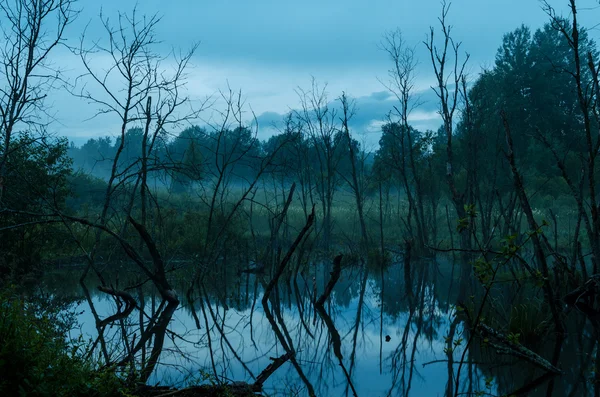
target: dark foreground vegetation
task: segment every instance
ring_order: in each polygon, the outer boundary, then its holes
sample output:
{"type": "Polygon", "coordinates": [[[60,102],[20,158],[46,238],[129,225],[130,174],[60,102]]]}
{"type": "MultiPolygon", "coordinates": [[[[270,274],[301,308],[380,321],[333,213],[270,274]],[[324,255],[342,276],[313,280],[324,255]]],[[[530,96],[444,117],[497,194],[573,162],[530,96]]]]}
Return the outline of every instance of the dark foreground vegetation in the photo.
{"type": "Polygon", "coordinates": [[[493,67],[469,76],[469,57],[452,37],[448,3],[423,43],[405,43],[399,30],[385,35],[381,44],[391,60],[386,87],[395,99],[384,119],[378,150],[367,153],[350,126],[356,111],[352,97],[342,92],[333,102],[315,80],[307,90],[299,89],[299,101],[276,135],[262,142],[240,92],[220,92],[214,101],[196,102],[186,96],[187,71],[197,47],[164,60],[158,53],[154,29],[161,19],[124,13],[115,20],[102,17],[105,40],[65,43],[64,34],[77,14],[73,0],[0,1],[2,11],[0,113],[0,396],[151,396],[254,395],[268,389],[284,393],[268,379],[284,366],[293,368],[298,385],[283,392],[290,395],[321,395],[327,386],[314,381],[302,344],[323,334],[328,360],[340,373],[346,394],[358,395],[356,366],[358,333],[374,289],[379,303],[379,373],[383,374],[383,341],[399,344],[391,358],[389,395],[410,395],[420,335],[432,342],[443,329],[443,359],[423,364],[447,367],[443,390],[446,396],[561,396],[600,395],[600,270],[600,206],[597,177],[600,146],[600,54],[586,27],[578,24],[578,2],[569,0],[570,14],[560,17],[548,3],[542,3],[549,22],[537,31],[521,26],[504,36],[493,67]],[[51,133],[46,105],[59,81],[73,95],[121,124],[115,138],[95,138],[78,148],[51,133]],[[415,88],[415,44],[427,47],[431,59],[419,61],[433,71],[442,124],[437,131],[418,131],[409,121],[421,102],[415,88]],[[253,322],[258,313],[265,317],[276,352],[258,372],[254,361],[245,359],[232,340],[242,330],[258,351],[253,322]],[[176,385],[157,382],[170,365],[184,370],[189,361],[166,362],[165,352],[189,359],[177,342],[208,349],[208,365],[176,385]],[[52,53],[68,44],[86,72],[73,82],[53,68],[52,53]],[[340,333],[337,309],[351,306],[356,301],[356,321],[348,334],[340,333]],[[183,308],[193,321],[200,343],[176,329],[175,316],[183,308]],[[88,340],[78,331],[78,309],[91,314],[96,336],[88,340]],[[231,307],[251,313],[233,327],[225,320],[231,307]],[[61,277],[61,292],[49,290],[43,281],[49,274],[61,277]],[[384,335],[384,316],[394,318],[395,335],[384,335]],[[96,67],[99,55],[112,61],[111,69],[96,67]],[[238,365],[240,379],[227,378],[229,366],[238,365]],[[99,312],[99,303],[109,299],[113,313],[99,312]],[[208,122],[198,123],[211,105],[213,113],[208,122]],[[518,376],[502,371],[502,366],[520,369],[518,376]],[[450,318],[446,328],[440,327],[442,312],[450,318]],[[220,371],[218,351],[227,362],[220,371]],[[288,318],[292,306],[297,325],[288,318]],[[442,269],[439,258],[452,262],[442,269]]]}

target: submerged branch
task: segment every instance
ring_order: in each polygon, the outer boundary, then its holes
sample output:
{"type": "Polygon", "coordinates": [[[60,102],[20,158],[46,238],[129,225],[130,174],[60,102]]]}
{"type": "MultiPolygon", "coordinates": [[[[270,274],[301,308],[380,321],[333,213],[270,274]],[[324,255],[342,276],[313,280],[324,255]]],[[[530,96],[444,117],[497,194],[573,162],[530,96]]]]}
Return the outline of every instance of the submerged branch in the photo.
{"type": "Polygon", "coordinates": [[[281,356],[274,359],[272,363],[267,366],[258,376],[252,388],[253,390],[258,392],[262,390],[262,387],[265,381],[280,367],[293,356],[291,352],[287,352],[287,353],[281,356]]]}
{"type": "Polygon", "coordinates": [[[524,360],[549,372],[558,375],[563,374],[563,371],[553,365],[547,360],[519,343],[513,341],[508,337],[500,332],[482,323],[477,325],[476,332],[491,346],[495,348],[497,353],[502,354],[506,354],[514,356],[524,360]],[[499,343],[492,342],[491,339],[495,340],[499,343]]]}

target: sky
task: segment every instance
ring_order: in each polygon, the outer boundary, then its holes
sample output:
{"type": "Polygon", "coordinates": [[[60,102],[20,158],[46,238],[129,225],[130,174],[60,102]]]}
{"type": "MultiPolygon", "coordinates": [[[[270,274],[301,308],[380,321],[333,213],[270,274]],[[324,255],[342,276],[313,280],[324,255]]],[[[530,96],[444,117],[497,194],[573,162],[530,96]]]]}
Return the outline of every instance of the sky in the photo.
{"type": "MultiPolygon", "coordinates": [[[[322,85],[327,84],[328,99],[333,102],[344,91],[356,100],[357,113],[351,125],[367,147],[376,146],[380,135],[379,126],[395,103],[380,80],[385,80],[390,63],[380,46],[382,35],[399,28],[406,43],[415,47],[418,64],[416,79],[423,104],[410,117],[416,128],[435,129],[440,124],[435,94],[430,88],[434,81],[427,51],[423,43],[432,25],[436,28],[441,7],[439,0],[305,0],[301,1],[267,0],[242,1],[238,0],[147,0],[140,2],[129,0],[79,0],[78,5],[82,12],[66,33],[68,42],[77,46],[82,33],[86,29],[86,44],[103,37],[98,15],[101,11],[114,20],[118,11],[128,13],[137,6],[138,15],[158,15],[162,18],[156,29],[156,35],[161,41],[156,50],[167,55],[173,48],[185,50],[195,43],[200,43],[188,70],[188,93],[195,102],[229,87],[242,91],[243,97],[258,117],[261,139],[271,135],[284,114],[299,107],[297,88],[309,89],[313,77],[322,85]]],[[[453,0],[447,21],[453,26],[453,36],[471,56],[467,71],[473,79],[484,69],[493,65],[495,54],[504,34],[524,24],[536,29],[548,20],[538,0],[453,0]]],[[[113,117],[101,117],[89,120],[97,108],[61,90],[53,94],[51,104],[57,119],[51,127],[59,134],[67,136],[78,145],[92,137],[116,134],[120,122],[113,117]]],[[[55,64],[61,65],[67,77],[73,79],[82,72],[78,59],[63,47],[54,53],[55,64]]],[[[600,15],[597,0],[580,0],[582,24],[593,27],[600,15]]],[[[552,6],[566,13],[567,0],[549,0],[552,6]]],[[[210,118],[210,109],[201,117],[210,118]]],[[[102,67],[103,59],[94,64],[102,67]]]]}

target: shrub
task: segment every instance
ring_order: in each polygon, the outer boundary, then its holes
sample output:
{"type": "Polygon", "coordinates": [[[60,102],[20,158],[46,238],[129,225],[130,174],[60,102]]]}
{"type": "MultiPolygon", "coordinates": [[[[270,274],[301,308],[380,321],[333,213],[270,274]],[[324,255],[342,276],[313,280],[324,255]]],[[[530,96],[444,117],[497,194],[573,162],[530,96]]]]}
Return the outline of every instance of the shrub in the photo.
{"type": "Polygon", "coordinates": [[[40,304],[39,302],[27,301],[11,292],[1,292],[0,297],[0,372],[3,376],[0,380],[0,395],[5,396],[108,396],[122,396],[122,383],[113,372],[98,370],[96,365],[90,360],[83,357],[83,348],[84,344],[81,339],[75,342],[67,341],[66,336],[71,324],[62,317],[57,315],[59,310],[58,306],[40,304]]]}

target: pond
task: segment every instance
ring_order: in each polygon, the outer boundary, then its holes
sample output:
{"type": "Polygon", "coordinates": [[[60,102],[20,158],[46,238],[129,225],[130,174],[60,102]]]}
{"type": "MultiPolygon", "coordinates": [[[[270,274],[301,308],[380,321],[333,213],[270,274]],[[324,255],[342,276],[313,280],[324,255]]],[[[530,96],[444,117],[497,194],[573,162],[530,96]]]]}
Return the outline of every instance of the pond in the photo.
{"type": "MultiPolygon", "coordinates": [[[[265,395],[303,396],[312,391],[318,396],[446,396],[450,395],[495,396],[508,395],[520,389],[527,395],[545,395],[550,381],[554,396],[592,396],[592,340],[584,319],[579,318],[568,324],[568,335],[561,356],[562,375],[540,380],[539,385],[530,384],[545,375],[544,371],[512,355],[501,355],[479,338],[474,337],[464,352],[471,335],[455,306],[457,285],[449,258],[415,261],[410,282],[406,282],[402,264],[396,263],[382,269],[358,264],[345,266],[322,310],[316,310],[315,298],[322,294],[331,276],[332,266],[326,262],[312,264],[310,271],[281,280],[269,300],[268,313],[261,302],[268,276],[248,273],[237,273],[202,283],[187,300],[185,287],[177,290],[181,303],[174,311],[161,335],[154,334],[134,356],[136,360],[148,360],[159,338],[164,338],[157,364],[149,376],[148,383],[181,387],[199,382],[240,381],[251,383],[276,358],[293,349],[295,358],[286,362],[267,379],[263,386],[265,395]]],[[[85,288],[77,289],[64,281],[68,276],[63,272],[49,275],[43,284],[52,292],[81,298],[75,309],[79,326],[72,334],[73,339],[80,336],[96,345],[95,355],[121,358],[138,343],[143,332],[160,321],[158,314],[165,311],[160,298],[144,285],[130,291],[144,311],[134,310],[125,318],[116,320],[101,330],[104,339],[100,343],[98,322],[124,310],[124,303],[96,290],[97,283],[89,278],[85,288]]],[[[521,342],[545,358],[551,357],[554,342],[548,338],[521,342]]],[[[186,277],[174,277],[173,285],[185,286],[186,277]]],[[[523,287],[518,299],[533,299],[523,287]]],[[[121,285],[135,285],[134,281],[123,281],[127,276],[120,274],[121,285]]],[[[495,296],[501,307],[504,294],[500,291],[495,296]]],[[[506,302],[506,307],[517,303],[506,302]]],[[[506,286],[514,292],[515,286],[506,286]]]]}

